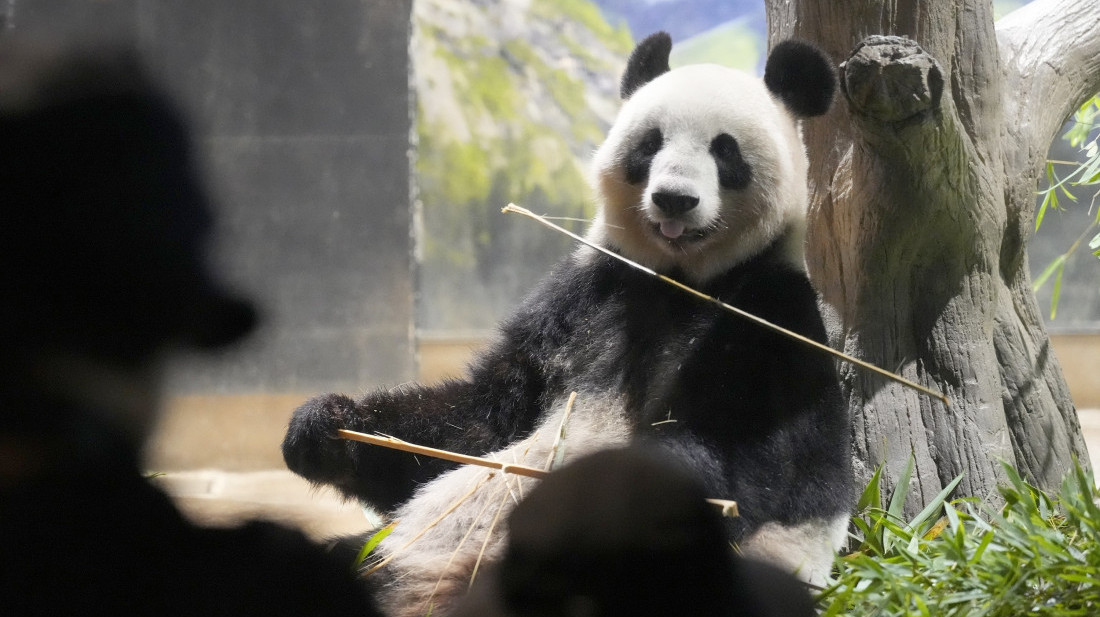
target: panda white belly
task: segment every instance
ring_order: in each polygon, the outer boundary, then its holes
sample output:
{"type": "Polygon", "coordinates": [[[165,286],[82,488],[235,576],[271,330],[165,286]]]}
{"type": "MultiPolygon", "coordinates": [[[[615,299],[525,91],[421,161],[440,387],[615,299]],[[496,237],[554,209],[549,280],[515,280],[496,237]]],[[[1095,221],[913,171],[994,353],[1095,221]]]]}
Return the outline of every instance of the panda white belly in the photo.
{"type": "Polygon", "coordinates": [[[765,523],[740,544],[742,555],[771,563],[793,573],[801,579],[818,587],[825,587],[832,572],[835,556],[847,543],[850,518],[847,512],[828,517],[814,519],[790,526],[773,522],[765,523]]]}
{"type": "MultiPolygon", "coordinates": [[[[419,488],[413,498],[395,511],[391,517],[399,522],[369,558],[368,565],[382,559],[392,560],[373,575],[378,590],[376,597],[384,612],[395,617],[421,617],[427,614],[444,614],[466,591],[479,564],[483,567],[499,559],[507,515],[538,479],[472,466],[464,466],[445,473],[419,488]]],[[[562,452],[565,463],[598,450],[622,446],[630,440],[630,426],[623,413],[621,401],[602,393],[580,392],[570,410],[567,424],[562,423],[569,402],[565,396],[550,406],[553,410],[530,436],[488,456],[491,460],[546,469],[557,453],[562,452]]]]}

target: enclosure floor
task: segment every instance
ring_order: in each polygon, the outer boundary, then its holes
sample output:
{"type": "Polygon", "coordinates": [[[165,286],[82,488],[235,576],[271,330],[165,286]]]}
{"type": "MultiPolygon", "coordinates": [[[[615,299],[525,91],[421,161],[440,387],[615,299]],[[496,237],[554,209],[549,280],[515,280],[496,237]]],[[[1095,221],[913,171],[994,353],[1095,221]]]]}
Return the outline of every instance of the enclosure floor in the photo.
{"type": "Polygon", "coordinates": [[[297,528],[319,541],[331,536],[362,532],[372,525],[359,505],[342,500],[333,490],[315,488],[289,471],[283,470],[232,472],[213,470],[201,470],[163,473],[152,480],[169,494],[188,518],[203,525],[232,526],[250,518],[276,521],[297,528]]]}
{"type": "MultiPolygon", "coordinates": [[[[170,494],[189,518],[203,524],[216,525],[232,525],[251,517],[279,521],[298,528],[318,540],[331,536],[363,531],[371,526],[358,504],[344,502],[330,489],[316,489],[287,470],[230,472],[209,470],[166,472],[152,480],[170,494]]],[[[1079,412],[1094,469],[1100,469],[1100,409],[1088,409],[1079,412]]]]}

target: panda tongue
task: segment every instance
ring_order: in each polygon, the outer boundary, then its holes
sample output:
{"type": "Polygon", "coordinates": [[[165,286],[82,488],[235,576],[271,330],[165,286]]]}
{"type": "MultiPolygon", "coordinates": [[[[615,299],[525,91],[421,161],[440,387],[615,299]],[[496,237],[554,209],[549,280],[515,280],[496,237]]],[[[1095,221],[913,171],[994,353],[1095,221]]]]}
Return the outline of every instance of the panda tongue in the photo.
{"type": "Polygon", "coordinates": [[[660,222],[660,231],[666,238],[675,239],[682,235],[685,230],[685,226],[682,222],[674,220],[668,220],[660,222]]]}

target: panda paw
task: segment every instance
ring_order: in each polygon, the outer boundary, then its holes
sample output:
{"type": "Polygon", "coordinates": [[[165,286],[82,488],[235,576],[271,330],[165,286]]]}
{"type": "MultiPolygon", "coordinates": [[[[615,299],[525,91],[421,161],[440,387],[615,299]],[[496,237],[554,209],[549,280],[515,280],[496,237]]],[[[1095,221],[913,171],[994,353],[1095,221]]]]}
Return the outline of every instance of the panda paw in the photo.
{"type": "Polygon", "coordinates": [[[352,453],[353,443],[337,436],[337,429],[349,428],[357,415],[355,402],[348,397],[338,394],[325,394],[310,399],[294,412],[282,445],[284,460],[291,471],[314,483],[340,486],[347,483],[356,474],[352,453]]]}

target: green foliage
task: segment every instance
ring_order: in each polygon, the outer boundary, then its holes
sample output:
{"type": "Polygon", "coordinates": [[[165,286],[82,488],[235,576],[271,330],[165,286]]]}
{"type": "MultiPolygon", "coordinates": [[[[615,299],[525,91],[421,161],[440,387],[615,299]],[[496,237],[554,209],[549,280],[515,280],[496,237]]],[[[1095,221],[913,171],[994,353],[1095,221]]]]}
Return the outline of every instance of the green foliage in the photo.
{"type": "Polygon", "coordinates": [[[594,34],[600,42],[610,49],[617,51],[625,55],[631,51],[634,44],[632,35],[627,24],[623,21],[614,26],[608,23],[598,6],[590,0],[535,0],[532,4],[532,10],[536,15],[547,16],[563,16],[567,19],[580,25],[594,34]]]}
{"type": "Polygon", "coordinates": [[[818,596],[822,615],[826,617],[841,615],[973,617],[1007,617],[1021,615],[1068,617],[1100,614],[1100,511],[1096,504],[1098,493],[1091,473],[1078,466],[1068,474],[1058,496],[1050,496],[1025,482],[1011,466],[1004,466],[1010,484],[1000,489],[1005,505],[997,511],[971,499],[947,501],[959,480],[952,482],[914,519],[906,523],[900,517],[912,468],[911,460],[885,510],[878,508],[881,474],[877,471],[860,500],[861,512],[852,520],[863,539],[857,551],[837,559],[838,573],[832,584],[818,596]]]}
{"type": "MultiPolygon", "coordinates": [[[[1039,192],[1044,198],[1036,215],[1035,227],[1038,232],[1048,210],[1060,210],[1062,206],[1061,197],[1077,202],[1077,197],[1070,192],[1070,187],[1100,185],[1100,133],[1097,119],[1100,114],[1100,93],[1084,103],[1076,113],[1074,125],[1062,136],[1071,146],[1079,148],[1085,155],[1084,162],[1048,161],[1046,167],[1046,179],[1047,187],[1039,192]],[[1060,178],[1055,166],[1068,166],[1072,168],[1070,172],[1060,178]]],[[[1091,222],[1067,250],[1050,263],[1033,283],[1033,290],[1037,292],[1052,276],[1054,280],[1051,301],[1050,319],[1056,317],[1063,275],[1067,262],[1085,240],[1091,235],[1088,245],[1093,254],[1100,259],[1100,233],[1095,232],[1100,223],[1100,210],[1096,210],[1095,197],[1089,211],[1096,212],[1091,222]]]]}
{"type": "Polygon", "coordinates": [[[573,126],[573,138],[578,141],[587,141],[598,143],[603,139],[603,132],[590,113],[585,99],[586,87],[584,83],[571,77],[566,71],[550,67],[532,48],[529,43],[520,39],[513,39],[505,43],[504,50],[514,58],[521,65],[534,72],[537,77],[535,81],[548,91],[555,104],[569,117],[575,119],[573,126]]]}
{"type": "MultiPolygon", "coordinates": [[[[602,141],[606,123],[588,104],[588,86],[577,72],[550,63],[545,52],[521,36],[492,41],[485,36],[446,30],[421,19],[417,24],[431,44],[431,54],[446,67],[445,74],[428,78],[441,87],[420,93],[416,118],[417,141],[415,171],[418,195],[424,214],[423,261],[452,279],[461,273],[489,277],[493,262],[504,262],[516,255],[507,251],[517,240],[501,226],[500,208],[511,201],[581,219],[592,217],[592,199],[581,158],[602,141]],[[527,107],[538,103],[543,119],[533,120],[527,107]]],[[[627,52],[633,46],[628,29],[610,27],[591,0],[560,2],[534,1],[530,14],[563,26],[557,30],[558,42],[594,67],[600,65],[589,50],[593,36],[627,52]]],[[[562,239],[548,239],[532,249],[553,245],[555,254],[564,252],[570,244],[562,239]]]]}
{"type": "MultiPolygon", "coordinates": [[[[1080,147],[1085,144],[1092,132],[1097,128],[1096,119],[1100,112],[1100,93],[1083,104],[1075,114],[1075,125],[1062,137],[1075,147],[1080,147]]],[[[1090,156],[1095,158],[1096,141],[1094,138],[1091,143],[1092,152],[1090,156]]]]}
{"type": "Polygon", "coordinates": [[[736,20],[718,26],[675,45],[671,54],[670,63],[673,67],[699,63],[715,63],[753,73],[758,69],[762,53],[766,46],[763,37],[742,20],[736,20]]]}
{"type": "Polygon", "coordinates": [[[490,42],[477,36],[464,39],[452,39],[461,45],[458,49],[444,52],[441,46],[438,54],[449,66],[461,91],[463,103],[472,114],[487,114],[496,118],[513,119],[519,117],[523,99],[515,87],[508,63],[490,42]]]}

